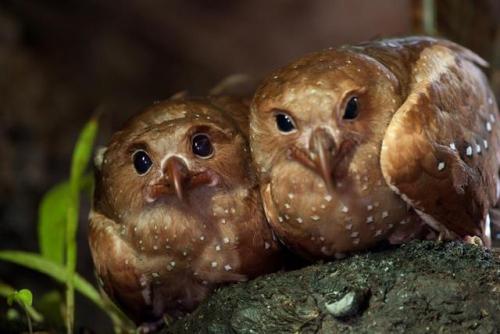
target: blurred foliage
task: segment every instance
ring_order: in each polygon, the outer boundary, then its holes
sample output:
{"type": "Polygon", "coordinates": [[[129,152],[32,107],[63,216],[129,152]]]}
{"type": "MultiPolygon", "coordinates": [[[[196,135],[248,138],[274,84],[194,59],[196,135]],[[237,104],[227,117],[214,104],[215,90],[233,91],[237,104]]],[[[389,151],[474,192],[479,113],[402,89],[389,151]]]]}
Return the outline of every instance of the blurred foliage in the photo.
{"type": "Polygon", "coordinates": [[[7,297],[7,302],[10,307],[15,303],[16,303],[23,308],[25,312],[28,325],[29,333],[33,333],[32,325],[30,315],[27,309],[32,306],[33,298],[31,291],[27,289],[22,289],[18,291],[14,289],[7,297]]]}
{"type": "MultiPolygon", "coordinates": [[[[92,188],[93,182],[92,175],[87,172],[92,155],[93,147],[98,128],[98,119],[91,119],[83,128],[75,146],[73,153],[69,180],[61,182],[50,189],[44,196],[39,207],[38,230],[40,253],[34,253],[11,250],[0,250],[0,259],[20,265],[47,275],[65,286],[65,304],[58,291],[53,291],[44,295],[40,303],[41,308],[52,322],[56,322],[55,326],[60,326],[57,322],[64,321],[67,333],[74,333],[74,291],[81,293],[106,313],[112,319],[116,333],[134,332],[134,325],[120,310],[87,281],[75,272],[77,256],[77,241],[76,237],[80,204],[80,194],[83,190],[87,192],[92,188]]],[[[25,310],[31,333],[31,320],[38,322],[44,321],[44,317],[32,307],[33,299],[30,290],[24,289],[18,291],[4,284],[0,284],[0,295],[7,298],[9,305],[15,302],[25,310]]]]}

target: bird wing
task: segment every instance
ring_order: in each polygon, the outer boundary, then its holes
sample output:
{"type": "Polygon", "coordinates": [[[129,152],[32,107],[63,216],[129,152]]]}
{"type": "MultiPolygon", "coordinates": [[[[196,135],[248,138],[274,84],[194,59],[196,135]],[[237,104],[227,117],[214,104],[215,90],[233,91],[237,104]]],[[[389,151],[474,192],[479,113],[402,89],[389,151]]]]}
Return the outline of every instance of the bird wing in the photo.
{"type": "Polygon", "coordinates": [[[498,109],[485,77],[475,63],[482,64],[479,57],[468,50],[450,42],[432,44],[423,50],[413,69],[408,97],[395,113],[387,128],[382,144],[380,161],[383,174],[387,184],[418,212],[422,219],[442,232],[451,232],[456,236],[477,235],[483,237],[485,222],[488,209],[496,203],[499,159],[499,132],[498,109]]]}
{"type": "Polygon", "coordinates": [[[99,279],[99,283],[103,288],[110,298],[126,309],[135,321],[140,321],[144,316],[145,311],[147,307],[143,293],[146,288],[141,286],[141,278],[136,272],[135,265],[138,260],[132,247],[120,237],[119,228],[118,224],[113,221],[102,214],[92,211],[89,217],[90,222],[89,237],[89,242],[96,271],[99,279]]]}

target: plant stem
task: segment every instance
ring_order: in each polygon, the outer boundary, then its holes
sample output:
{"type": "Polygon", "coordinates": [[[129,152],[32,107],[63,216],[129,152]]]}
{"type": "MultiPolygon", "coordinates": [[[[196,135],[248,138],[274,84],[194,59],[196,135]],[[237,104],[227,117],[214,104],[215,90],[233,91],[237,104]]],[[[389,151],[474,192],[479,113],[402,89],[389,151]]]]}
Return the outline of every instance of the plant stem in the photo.
{"type": "Polygon", "coordinates": [[[32,334],[33,334],[31,319],[28,311],[27,307],[23,307],[23,308],[25,312],[28,324],[29,333],[32,334]]]}
{"type": "Polygon", "coordinates": [[[76,268],[77,252],[77,242],[76,238],[78,227],[78,216],[80,205],[80,187],[85,170],[91,158],[93,145],[97,131],[98,121],[93,117],[84,127],[79,137],[74,150],[71,164],[69,184],[70,186],[70,199],[67,212],[66,227],[66,269],[67,273],[66,282],[66,325],[68,334],[73,333],[74,319],[74,277],[76,268]]]}
{"type": "Polygon", "coordinates": [[[423,29],[426,34],[431,35],[436,35],[437,31],[436,26],[436,15],[435,10],[436,12],[434,0],[423,0],[423,29]]]}

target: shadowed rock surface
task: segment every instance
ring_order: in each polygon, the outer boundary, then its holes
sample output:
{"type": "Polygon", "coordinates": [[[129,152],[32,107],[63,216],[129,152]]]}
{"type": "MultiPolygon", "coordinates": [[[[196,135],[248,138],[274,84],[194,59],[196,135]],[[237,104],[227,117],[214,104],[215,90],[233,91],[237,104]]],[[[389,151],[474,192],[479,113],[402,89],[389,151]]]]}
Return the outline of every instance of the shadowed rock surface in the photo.
{"type": "Polygon", "coordinates": [[[359,333],[460,333],[464,332],[487,333],[500,333],[500,251],[486,251],[478,247],[459,243],[414,242],[399,248],[357,255],[343,260],[314,265],[292,272],[272,274],[247,282],[220,289],[194,313],[175,323],[162,333],[359,333]]]}

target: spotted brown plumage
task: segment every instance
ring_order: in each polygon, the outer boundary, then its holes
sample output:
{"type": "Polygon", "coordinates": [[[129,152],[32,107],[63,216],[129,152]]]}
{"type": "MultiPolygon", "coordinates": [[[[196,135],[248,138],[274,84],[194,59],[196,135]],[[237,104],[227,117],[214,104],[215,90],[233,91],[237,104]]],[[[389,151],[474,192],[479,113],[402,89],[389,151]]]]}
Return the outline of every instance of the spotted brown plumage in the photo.
{"type": "Polygon", "coordinates": [[[251,167],[247,140],[248,126],[248,107],[236,99],[225,97],[213,97],[202,99],[168,100],[155,105],[132,119],[121,130],[114,134],[107,148],[97,158],[96,181],[93,208],[90,214],[90,246],[97,273],[105,291],[139,324],[157,321],[165,314],[176,317],[193,310],[213,289],[226,283],[242,281],[278,269],[280,265],[280,251],[264,216],[254,171],[251,167]]]}
{"type": "Polygon", "coordinates": [[[307,55],[270,75],[256,92],[251,109],[250,142],[255,163],[259,174],[265,211],[273,228],[284,243],[299,253],[311,258],[329,258],[342,256],[349,252],[369,248],[384,240],[397,243],[436,233],[447,239],[478,237],[487,245],[486,225],[489,210],[496,204],[498,196],[499,144],[498,109],[486,79],[479,67],[487,64],[471,51],[449,41],[424,37],[410,37],[376,41],[341,47],[307,55]]]}

